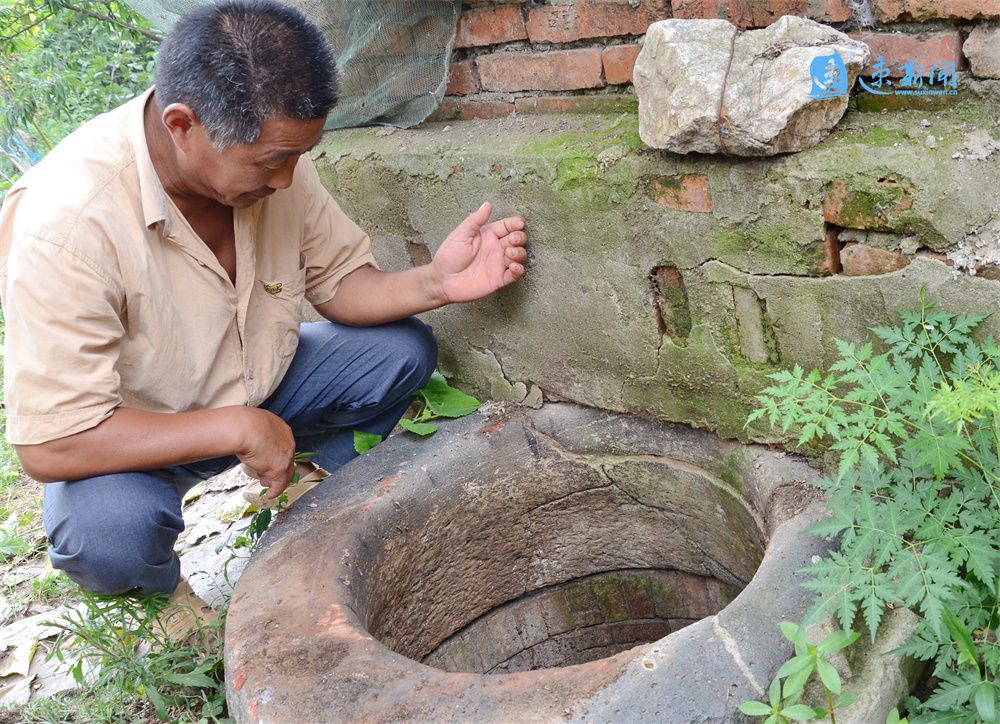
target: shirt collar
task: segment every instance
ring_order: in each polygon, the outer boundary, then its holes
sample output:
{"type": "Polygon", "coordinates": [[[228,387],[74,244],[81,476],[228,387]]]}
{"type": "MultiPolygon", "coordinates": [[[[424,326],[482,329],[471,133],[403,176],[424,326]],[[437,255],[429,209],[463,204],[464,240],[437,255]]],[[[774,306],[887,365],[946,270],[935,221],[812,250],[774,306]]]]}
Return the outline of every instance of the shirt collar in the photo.
{"type": "Polygon", "coordinates": [[[167,196],[151,160],[144,127],[144,111],[155,87],[151,87],[129,103],[128,117],[126,122],[128,139],[132,147],[137,172],[141,203],[146,226],[150,227],[159,222],[164,222],[164,233],[170,233],[171,217],[167,196]]]}

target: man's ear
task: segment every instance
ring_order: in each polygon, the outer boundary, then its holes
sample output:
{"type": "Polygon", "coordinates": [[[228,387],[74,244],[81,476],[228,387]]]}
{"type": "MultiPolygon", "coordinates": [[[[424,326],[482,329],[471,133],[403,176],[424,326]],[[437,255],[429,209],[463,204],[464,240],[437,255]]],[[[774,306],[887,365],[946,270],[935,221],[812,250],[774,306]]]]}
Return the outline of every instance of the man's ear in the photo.
{"type": "Polygon", "coordinates": [[[177,148],[183,151],[188,151],[192,140],[195,135],[204,131],[195,112],[188,105],[181,103],[174,103],[167,106],[163,111],[161,117],[163,123],[177,148]]]}

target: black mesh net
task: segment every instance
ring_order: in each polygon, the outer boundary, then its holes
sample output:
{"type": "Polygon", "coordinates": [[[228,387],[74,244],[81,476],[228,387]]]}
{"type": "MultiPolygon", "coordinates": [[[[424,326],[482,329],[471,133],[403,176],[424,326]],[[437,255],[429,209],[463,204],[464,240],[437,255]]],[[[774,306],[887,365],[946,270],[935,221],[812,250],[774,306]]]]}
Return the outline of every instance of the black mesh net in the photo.
{"type": "MultiPolygon", "coordinates": [[[[420,123],[438,106],[445,92],[449,60],[462,0],[283,0],[288,4],[299,9],[320,28],[330,43],[337,60],[341,83],[340,100],[327,119],[327,129],[374,124],[389,124],[405,128],[420,123]]],[[[207,2],[201,0],[126,0],[129,5],[165,33],[181,15],[207,2]]]]}

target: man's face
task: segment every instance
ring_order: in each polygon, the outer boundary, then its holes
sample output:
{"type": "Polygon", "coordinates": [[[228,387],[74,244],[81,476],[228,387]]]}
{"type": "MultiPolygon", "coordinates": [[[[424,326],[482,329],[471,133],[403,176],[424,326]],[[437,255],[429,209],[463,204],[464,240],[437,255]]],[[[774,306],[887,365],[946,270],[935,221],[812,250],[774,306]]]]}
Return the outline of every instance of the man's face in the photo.
{"type": "Polygon", "coordinates": [[[220,151],[211,146],[202,124],[194,124],[190,141],[181,161],[183,172],[195,192],[213,199],[224,205],[236,208],[246,208],[276,191],[290,186],[299,156],[312,148],[320,140],[325,119],[303,121],[277,116],[262,123],[260,136],[252,143],[235,145],[220,151]]]}

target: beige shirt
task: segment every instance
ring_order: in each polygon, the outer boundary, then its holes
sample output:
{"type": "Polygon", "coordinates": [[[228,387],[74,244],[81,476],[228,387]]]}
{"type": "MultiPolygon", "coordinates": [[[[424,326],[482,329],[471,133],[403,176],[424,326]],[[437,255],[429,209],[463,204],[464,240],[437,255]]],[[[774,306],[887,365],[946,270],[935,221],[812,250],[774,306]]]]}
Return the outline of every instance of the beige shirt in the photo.
{"type": "Polygon", "coordinates": [[[67,138],[12,188],[0,213],[0,292],[6,324],[4,383],[8,441],[14,444],[37,444],[98,426],[118,405],[154,412],[178,412],[231,405],[259,405],[274,391],[286,371],[297,346],[302,300],[318,305],[332,298],[343,276],[365,264],[375,265],[367,235],[346,217],[322,185],[311,159],[301,156],[292,184],[246,209],[233,209],[237,259],[236,285],[165,193],[150,159],[143,128],[143,110],[151,91],[91,121],[67,138]]]}

